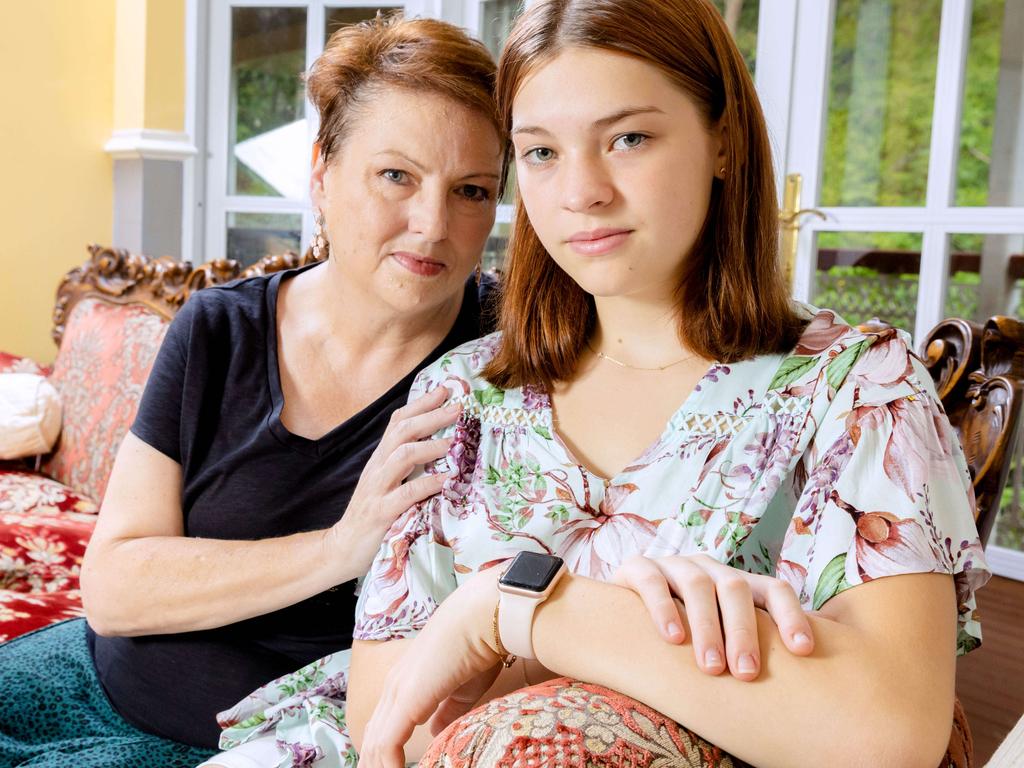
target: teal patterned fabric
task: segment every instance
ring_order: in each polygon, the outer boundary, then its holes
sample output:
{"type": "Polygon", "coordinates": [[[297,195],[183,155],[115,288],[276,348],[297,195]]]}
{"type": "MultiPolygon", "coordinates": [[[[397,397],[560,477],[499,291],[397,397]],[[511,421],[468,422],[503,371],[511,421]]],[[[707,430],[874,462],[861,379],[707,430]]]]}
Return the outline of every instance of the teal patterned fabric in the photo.
{"type": "Polygon", "coordinates": [[[211,756],[210,751],[173,742],[140,731],[128,723],[113,710],[96,676],[86,643],[84,619],[74,619],[21,636],[0,646],[0,766],[43,768],[149,768],[191,768],[211,756]]]}

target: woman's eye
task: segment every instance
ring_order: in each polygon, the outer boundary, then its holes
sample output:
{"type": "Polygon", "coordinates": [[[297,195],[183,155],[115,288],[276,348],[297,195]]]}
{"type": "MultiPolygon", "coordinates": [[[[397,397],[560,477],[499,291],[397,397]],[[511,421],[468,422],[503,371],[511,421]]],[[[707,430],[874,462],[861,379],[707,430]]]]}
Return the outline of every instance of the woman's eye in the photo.
{"type": "Polygon", "coordinates": [[[465,185],[458,189],[460,195],[466,199],[476,202],[485,202],[491,199],[491,194],[489,190],[483,187],[475,185],[465,185]]]}
{"type": "Polygon", "coordinates": [[[380,175],[390,181],[397,183],[404,183],[407,178],[406,172],[396,169],[385,169],[380,175]]]}
{"type": "Polygon", "coordinates": [[[648,136],[638,133],[627,133],[615,139],[613,146],[614,149],[623,149],[628,150],[635,149],[647,140],[648,136]]]}
{"type": "Polygon", "coordinates": [[[544,147],[537,147],[524,152],[523,157],[528,163],[539,164],[547,162],[553,158],[554,153],[550,148],[544,147]]]}

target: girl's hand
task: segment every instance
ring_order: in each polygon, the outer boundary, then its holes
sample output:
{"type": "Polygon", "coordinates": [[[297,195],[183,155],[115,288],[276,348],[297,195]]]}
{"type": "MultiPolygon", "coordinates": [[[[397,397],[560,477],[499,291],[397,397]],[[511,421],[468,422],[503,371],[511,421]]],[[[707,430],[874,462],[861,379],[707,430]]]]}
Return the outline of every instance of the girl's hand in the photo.
{"type": "Polygon", "coordinates": [[[680,644],[687,638],[676,598],[685,607],[698,667],[707,674],[718,675],[727,668],[735,678],[747,681],[756,679],[761,668],[755,608],[765,609],[776,623],[785,646],[795,655],[810,655],[814,646],[811,627],[792,588],[786,581],[764,575],[754,575],[721,563],[706,555],[696,555],[649,558],[638,555],[626,559],[612,577],[612,582],[635,591],[643,600],[659,632],[671,643],[680,644]]]}
{"type": "Polygon", "coordinates": [[[499,656],[493,646],[491,619],[498,596],[497,581],[503,568],[497,567],[481,572],[461,586],[441,604],[398,662],[388,673],[380,699],[365,728],[359,756],[359,768],[405,768],[404,746],[411,737],[416,726],[430,721],[432,734],[436,735],[450,722],[473,707],[494,681],[500,670],[499,656]]]}
{"type": "Polygon", "coordinates": [[[409,482],[404,482],[416,467],[444,457],[452,443],[451,439],[428,439],[439,430],[456,422],[462,408],[456,401],[444,405],[450,390],[440,386],[395,411],[380,442],[365,465],[344,515],[328,532],[332,547],[342,553],[348,569],[359,574],[367,572],[386,533],[396,519],[414,505],[438,493],[447,477],[447,473],[427,474],[409,482]]]}

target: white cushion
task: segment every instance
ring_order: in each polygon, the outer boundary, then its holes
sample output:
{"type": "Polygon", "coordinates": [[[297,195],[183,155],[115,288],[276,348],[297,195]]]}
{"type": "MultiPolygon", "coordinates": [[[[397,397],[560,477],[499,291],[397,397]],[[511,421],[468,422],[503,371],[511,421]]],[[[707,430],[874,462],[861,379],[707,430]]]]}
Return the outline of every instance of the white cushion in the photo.
{"type": "Polygon", "coordinates": [[[48,453],[59,436],[61,426],[62,406],[56,389],[42,376],[24,373],[0,373],[0,459],[13,459],[48,453]]]}

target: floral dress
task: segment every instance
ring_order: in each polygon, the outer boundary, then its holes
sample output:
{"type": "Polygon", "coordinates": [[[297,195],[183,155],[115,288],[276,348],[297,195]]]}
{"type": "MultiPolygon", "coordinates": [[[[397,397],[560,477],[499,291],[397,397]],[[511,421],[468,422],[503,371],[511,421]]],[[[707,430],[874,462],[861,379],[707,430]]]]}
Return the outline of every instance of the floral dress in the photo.
{"type": "MultiPolygon", "coordinates": [[[[527,549],[558,554],[577,575],[606,581],[625,557],[702,553],[748,572],[778,576],[791,584],[805,610],[818,609],[837,594],[878,577],[935,571],[954,575],[958,608],[957,653],[969,651],[981,642],[973,593],[990,577],[973,519],[974,498],[970,478],[957,438],[939,404],[928,372],[908,348],[908,335],[898,330],[866,335],[842,323],[831,311],[817,311],[791,354],[764,355],[734,364],[713,364],[646,452],[611,479],[598,476],[579,463],[556,434],[548,394],[535,388],[497,390],[479,375],[500,343],[499,333],[462,345],[422,372],[411,392],[413,398],[438,385],[449,387],[464,405],[460,420],[442,433],[455,438],[446,458],[423,470],[430,473],[458,469],[437,495],[411,508],[394,523],[362,585],[357,611],[355,639],[382,640],[411,637],[421,630],[436,607],[472,574],[527,549]]],[[[280,765],[348,766],[358,760],[344,727],[344,695],[349,653],[332,655],[264,687],[222,715],[222,748],[272,734],[282,754],[280,765]]]]}

